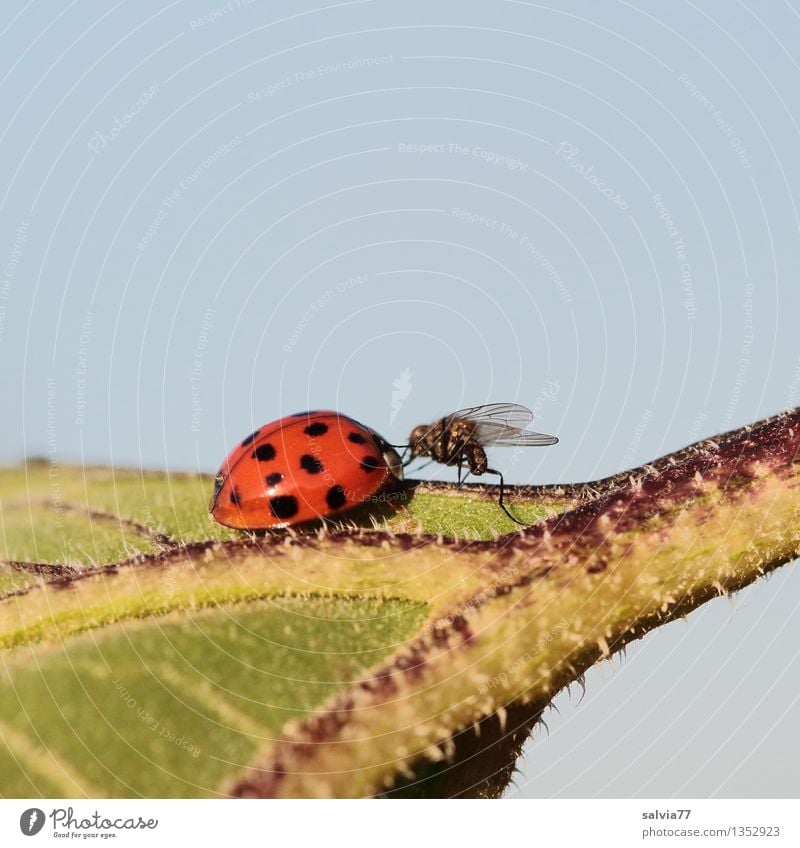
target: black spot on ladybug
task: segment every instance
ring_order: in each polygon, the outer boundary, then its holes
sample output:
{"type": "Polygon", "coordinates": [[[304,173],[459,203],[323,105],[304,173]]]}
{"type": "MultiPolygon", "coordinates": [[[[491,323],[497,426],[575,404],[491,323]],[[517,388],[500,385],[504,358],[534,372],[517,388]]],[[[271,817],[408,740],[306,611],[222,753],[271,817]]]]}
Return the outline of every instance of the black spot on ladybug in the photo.
{"type": "Polygon", "coordinates": [[[258,429],[252,433],[246,438],[241,442],[241,447],[246,447],[253,442],[253,441],[258,435],[261,429],[258,429]]]}
{"type": "Polygon", "coordinates": [[[265,443],[258,446],[254,451],[252,455],[253,458],[259,461],[265,461],[274,460],[276,453],[274,446],[270,443],[265,443]]]}
{"type": "Polygon", "coordinates": [[[303,454],[300,459],[300,467],[310,474],[317,474],[324,470],[323,464],[315,457],[309,454],[303,454]]]}
{"type": "Polygon", "coordinates": [[[268,486],[275,486],[283,480],[283,474],[279,472],[274,472],[266,476],[265,481],[268,486]]]}
{"type": "Polygon", "coordinates": [[[240,497],[237,491],[233,490],[230,495],[230,502],[235,505],[238,505],[240,502],[240,497]]]}
{"type": "Polygon", "coordinates": [[[350,442],[357,444],[364,444],[366,441],[365,437],[359,433],[355,432],[352,432],[347,435],[350,442]]]}
{"type": "Polygon", "coordinates": [[[327,424],[320,422],[315,422],[304,428],[304,432],[309,436],[314,437],[324,435],[329,429],[327,424]]]}
{"type": "Polygon", "coordinates": [[[297,500],[294,496],[287,495],[271,498],[269,502],[270,509],[274,517],[281,519],[288,519],[297,514],[299,508],[297,500]]]}
{"type": "Polygon", "coordinates": [[[361,466],[363,470],[369,473],[376,470],[381,467],[381,462],[376,456],[368,455],[361,460],[361,466]]]}
{"type": "Polygon", "coordinates": [[[346,498],[344,490],[340,485],[333,485],[328,491],[326,497],[326,501],[328,505],[332,510],[339,509],[344,506],[346,502],[346,498]]]}

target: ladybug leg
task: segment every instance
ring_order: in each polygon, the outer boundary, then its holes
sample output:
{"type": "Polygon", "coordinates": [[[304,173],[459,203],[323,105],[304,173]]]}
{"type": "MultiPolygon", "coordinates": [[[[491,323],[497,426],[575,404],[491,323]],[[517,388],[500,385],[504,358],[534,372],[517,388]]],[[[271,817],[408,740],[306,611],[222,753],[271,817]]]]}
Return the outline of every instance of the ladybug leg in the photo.
{"type": "Polygon", "coordinates": [[[529,526],[524,522],[520,521],[511,514],[505,505],[504,500],[504,479],[502,473],[494,469],[487,468],[485,473],[489,473],[497,475],[500,479],[499,505],[505,514],[514,522],[522,526],[529,526]]]}

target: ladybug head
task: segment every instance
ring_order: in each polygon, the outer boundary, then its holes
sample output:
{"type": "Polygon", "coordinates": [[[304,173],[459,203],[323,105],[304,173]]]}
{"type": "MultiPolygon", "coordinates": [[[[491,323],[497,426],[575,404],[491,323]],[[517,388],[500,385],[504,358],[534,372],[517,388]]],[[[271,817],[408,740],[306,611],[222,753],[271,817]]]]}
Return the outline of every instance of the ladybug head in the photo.
{"type": "Polygon", "coordinates": [[[394,476],[400,480],[404,479],[403,461],[395,449],[378,434],[374,433],[374,437],[377,445],[387,466],[394,476]]]}

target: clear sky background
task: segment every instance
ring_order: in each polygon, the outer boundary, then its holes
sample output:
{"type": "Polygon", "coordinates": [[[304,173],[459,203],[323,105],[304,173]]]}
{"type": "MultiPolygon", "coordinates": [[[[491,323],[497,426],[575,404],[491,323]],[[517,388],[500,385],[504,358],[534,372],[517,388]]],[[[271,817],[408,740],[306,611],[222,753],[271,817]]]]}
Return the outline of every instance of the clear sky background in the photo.
{"type": "MultiPolygon", "coordinates": [[[[171,2],[38,2],[5,4],[0,50],[0,389],[5,411],[0,462],[53,453],[63,460],[212,472],[235,441],[263,423],[304,408],[337,407],[400,443],[413,426],[465,405],[515,400],[535,408],[537,428],[560,435],[558,447],[494,456],[512,483],[582,481],[609,474],[800,403],[800,213],[800,5],[796,2],[437,2],[171,2]]],[[[564,695],[529,749],[511,796],[794,796],[800,786],[800,610],[800,573],[792,565],[754,587],[670,625],[588,675],[586,697],[564,695]]]]}

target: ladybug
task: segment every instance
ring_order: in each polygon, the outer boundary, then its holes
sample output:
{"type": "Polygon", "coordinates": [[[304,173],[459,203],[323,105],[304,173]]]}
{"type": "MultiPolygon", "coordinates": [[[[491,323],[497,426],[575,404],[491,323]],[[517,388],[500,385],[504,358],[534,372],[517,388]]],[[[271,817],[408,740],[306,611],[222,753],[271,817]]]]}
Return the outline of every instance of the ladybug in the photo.
{"type": "Polygon", "coordinates": [[[209,511],[218,523],[232,528],[248,530],[278,528],[316,519],[337,516],[393,485],[395,481],[403,478],[403,466],[399,455],[378,433],[346,415],[329,410],[296,413],[261,427],[244,439],[226,458],[216,476],[209,511]]]}

